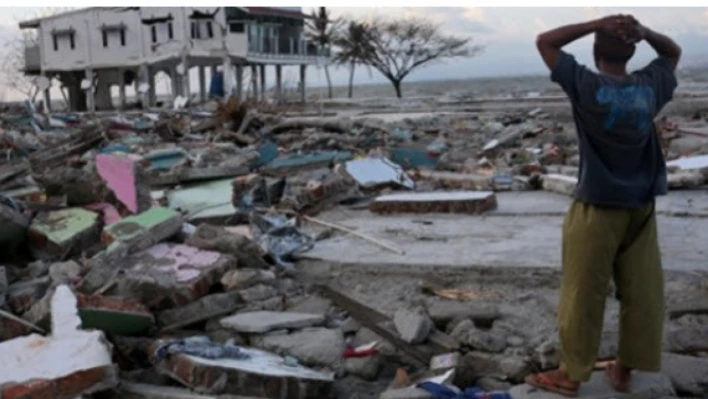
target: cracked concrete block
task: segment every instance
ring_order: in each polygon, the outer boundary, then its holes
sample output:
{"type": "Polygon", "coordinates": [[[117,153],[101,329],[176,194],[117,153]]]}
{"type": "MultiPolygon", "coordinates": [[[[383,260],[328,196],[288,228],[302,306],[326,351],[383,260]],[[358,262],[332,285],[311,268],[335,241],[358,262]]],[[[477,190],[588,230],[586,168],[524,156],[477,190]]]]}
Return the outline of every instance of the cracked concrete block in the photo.
{"type": "Polygon", "coordinates": [[[434,328],[433,323],[424,311],[420,309],[412,310],[400,309],[395,313],[393,321],[397,330],[404,341],[414,344],[419,344],[425,341],[434,328]]]}

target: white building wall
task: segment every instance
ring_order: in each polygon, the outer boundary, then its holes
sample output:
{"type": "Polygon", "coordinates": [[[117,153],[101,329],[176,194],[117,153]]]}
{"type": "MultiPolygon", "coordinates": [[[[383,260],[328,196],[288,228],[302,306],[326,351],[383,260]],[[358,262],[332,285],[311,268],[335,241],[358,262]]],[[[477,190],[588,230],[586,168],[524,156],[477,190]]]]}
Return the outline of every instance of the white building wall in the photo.
{"type": "Polygon", "coordinates": [[[88,50],[88,39],[86,30],[86,26],[88,13],[82,13],[78,14],[71,14],[42,21],[41,26],[40,50],[42,54],[42,69],[58,69],[62,70],[81,69],[85,68],[88,64],[89,59],[88,50]],[[74,48],[70,49],[70,42],[68,37],[62,36],[57,39],[58,49],[54,49],[54,38],[52,32],[54,30],[64,30],[72,28],[76,31],[74,39],[74,48]]]}
{"type": "Polygon", "coordinates": [[[89,29],[93,63],[97,68],[106,67],[115,67],[128,64],[136,65],[141,62],[143,51],[142,39],[143,33],[139,15],[136,11],[122,11],[114,9],[98,10],[90,12],[92,23],[89,29]],[[101,27],[105,25],[110,26],[122,24],[126,25],[125,36],[125,46],[121,45],[119,31],[107,31],[107,48],[103,44],[103,31],[101,27]]]}

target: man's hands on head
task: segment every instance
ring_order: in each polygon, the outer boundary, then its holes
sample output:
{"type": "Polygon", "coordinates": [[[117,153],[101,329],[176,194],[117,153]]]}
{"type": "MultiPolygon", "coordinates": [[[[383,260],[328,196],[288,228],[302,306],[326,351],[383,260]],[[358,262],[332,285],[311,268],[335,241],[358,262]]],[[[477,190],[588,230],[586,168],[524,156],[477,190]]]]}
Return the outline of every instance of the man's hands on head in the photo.
{"type": "Polygon", "coordinates": [[[626,42],[635,43],[644,39],[645,29],[632,15],[618,14],[605,17],[595,21],[595,31],[621,40],[626,42]]]}

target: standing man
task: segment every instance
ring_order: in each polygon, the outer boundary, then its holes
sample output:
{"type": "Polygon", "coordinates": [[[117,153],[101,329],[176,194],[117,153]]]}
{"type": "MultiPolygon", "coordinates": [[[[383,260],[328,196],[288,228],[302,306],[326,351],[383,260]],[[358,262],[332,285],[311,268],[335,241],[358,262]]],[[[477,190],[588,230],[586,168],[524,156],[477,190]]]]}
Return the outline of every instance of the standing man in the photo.
{"type": "Polygon", "coordinates": [[[654,197],[667,194],[666,166],[653,119],[671,99],[677,84],[675,69],[682,53],[680,47],[668,37],[643,26],[631,16],[617,15],[589,22],[565,26],[540,34],[537,39],[537,47],[545,63],[551,71],[551,79],[560,85],[570,99],[579,141],[580,161],[578,181],[573,202],[564,220],[562,246],[562,278],[558,318],[561,352],[560,370],[528,376],[527,382],[535,387],[569,396],[576,396],[580,383],[588,380],[593,372],[601,337],[606,296],[610,279],[614,278],[621,307],[618,358],[605,370],[614,390],[625,392],[630,389],[631,370],[655,372],[660,370],[664,312],[663,274],[658,244],[654,197]],[[591,33],[595,35],[593,54],[598,74],[577,63],[573,56],[562,50],[564,46],[591,33]],[[642,69],[632,73],[627,73],[627,63],[635,53],[635,42],[646,41],[657,53],[658,57],[642,69]]]}

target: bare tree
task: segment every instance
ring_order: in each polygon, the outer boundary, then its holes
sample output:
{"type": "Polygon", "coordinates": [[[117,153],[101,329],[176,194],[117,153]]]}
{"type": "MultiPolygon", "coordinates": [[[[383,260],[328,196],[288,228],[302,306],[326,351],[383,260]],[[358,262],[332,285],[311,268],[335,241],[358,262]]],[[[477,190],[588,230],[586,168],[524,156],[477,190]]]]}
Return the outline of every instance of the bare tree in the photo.
{"type": "MultiPolygon", "coordinates": [[[[312,10],[310,19],[306,20],[306,29],[305,33],[308,38],[315,43],[321,54],[328,54],[335,40],[341,21],[340,19],[331,20],[329,12],[326,7],[320,7],[316,10],[312,10]]],[[[331,78],[329,72],[328,64],[323,65],[328,85],[328,93],[329,99],[333,97],[331,78]]]]}
{"type": "Polygon", "coordinates": [[[366,56],[366,63],[376,69],[388,79],[394,87],[398,98],[402,98],[401,85],[402,81],[413,71],[429,64],[449,58],[462,57],[472,57],[480,53],[483,48],[477,45],[470,45],[471,39],[452,36],[442,33],[439,26],[425,19],[415,18],[387,20],[376,19],[366,24],[368,28],[369,51],[366,56]]]}
{"type": "MultiPolygon", "coordinates": [[[[22,30],[12,37],[6,40],[2,44],[2,48],[4,53],[1,61],[2,65],[2,70],[0,73],[0,83],[9,88],[34,101],[39,91],[36,82],[36,76],[25,75],[25,49],[28,47],[39,45],[39,39],[35,30],[22,30]]],[[[46,17],[58,14],[66,11],[70,9],[69,7],[46,7],[39,8],[31,15],[26,15],[23,19],[33,19],[46,17]]],[[[20,23],[18,17],[16,22],[20,23]]]]}

